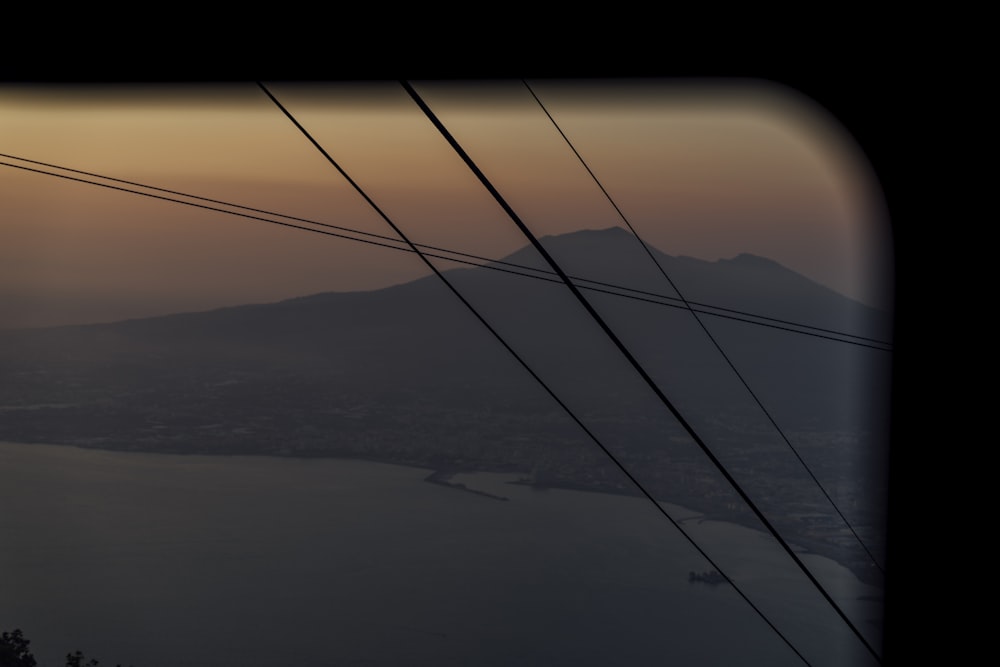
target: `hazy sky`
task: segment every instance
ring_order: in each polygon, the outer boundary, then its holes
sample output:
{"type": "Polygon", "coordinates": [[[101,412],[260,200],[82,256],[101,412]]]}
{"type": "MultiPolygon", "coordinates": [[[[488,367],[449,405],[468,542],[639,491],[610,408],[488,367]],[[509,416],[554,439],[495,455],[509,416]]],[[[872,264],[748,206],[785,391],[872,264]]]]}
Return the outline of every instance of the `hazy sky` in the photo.
{"type": "MultiPolygon", "coordinates": [[[[891,246],[884,202],[861,150],[835,119],[794,91],[761,81],[531,81],[533,89],[643,238],[666,253],[715,260],[746,252],[766,256],[850,296],[877,305],[890,304],[891,246]]],[[[325,291],[379,288],[428,273],[416,256],[74,182],[0,165],[0,327],[90,322],[273,300],[325,291]]],[[[255,84],[207,86],[0,87],[0,153],[386,235],[393,232],[289,122],[255,84]]],[[[369,83],[268,84],[272,91],[369,195],[414,241],[500,259],[527,242],[397,82],[369,83]]],[[[624,225],[522,82],[415,82],[415,87],[536,236],[624,225]]],[[[0,158],[0,162],[36,167],[20,160],[0,158]]]]}

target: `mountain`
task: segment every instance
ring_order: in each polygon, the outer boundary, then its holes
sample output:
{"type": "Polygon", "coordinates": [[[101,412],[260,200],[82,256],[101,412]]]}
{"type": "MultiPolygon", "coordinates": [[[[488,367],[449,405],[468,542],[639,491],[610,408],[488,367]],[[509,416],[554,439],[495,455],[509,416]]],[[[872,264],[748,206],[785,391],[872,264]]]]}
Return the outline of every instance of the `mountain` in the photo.
{"type": "MultiPolygon", "coordinates": [[[[548,401],[509,354],[434,275],[410,283],[368,292],[326,293],[279,302],[94,325],[0,332],[0,366],[5,378],[1,403],[9,416],[20,405],[87,405],[89,401],[123,400],[140,395],[170,402],[179,399],[170,392],[181,386],[231,387],[229,401],[241,401],[237,387],[272,382],[316,382],[324,394],[341,391],[348,401],[377,401],[379,396],[411,394],[432,410],[452,410],[456,404],[502,401],[532,413],[534,401],[548,401]]],[[[572,395],[616,377],[632,393],[648,394],[644,387],[635,387],[634,373],[562,285],[480,268],[446,271],[447,278],[554,388],[572,395]]],[[[856,384],[871,368],[883,368],[887,353],[702,314],[702,320],[746,379],[797,427],[852,428],[842,396],[858,394],[856,384]]],[[[746,254],[713,263],[651,251],[688,301],[888,339],[888,318],[772,261],[746,254]]],[[[698,412],[718,413],[721,389],[731,394],[735,377],[697,323],[686,310],[584,290],[586,296],[671,396],[698,412]]],[[[540,240],[569,275],[669,296],[676,295],[633,236],[619,228],[546,237],[540,240]]],[[[541,256],[528,246],[501,261],[545,269],[541,256]]],[[[31,435],[31,426],[24,432],[0,428],[0,438],[31,435]]],[[[600,394],[588,397],[591,404],[602,404],[600,394]]]]}
{"type": "MultiPolygon", "coordinates": [[[[560,437],[579,438],[579,431],[523,368],[434,275],[409,283],[369,292],[325,293],[280,302],[92,325],[0,332],[1,409],[0,439],[87,443],[178,451],[333,452],[328,443],[363,430],[376,440],[403,423],[445,440],[478,437],[491,428],[501,440],[510,423],[544,414],[560,437]],[[312,434],[288,439],[289,414],[295,414],[294,430],[312,434]],[[273,411],[273,427],[247,426],[273,411]]],[[[648,421],[650,412],[667,413],[563,285],[481,268],[447,270],[447,278],[562,399],[589,419],[648,421]]],[[[878,427],[887,395],[889,353],[703,314],[701,320],[774,418],[792,430],[866,432],[878,427]]],[[[709,430],[722,422],[760,425],[760,410],[697,322],[675,299],[672,307],[584,289],[584,294],[687,418],[709,430]]],[[[887,318],[772,261],[746,254],[713,263],[651,250],[687,300],[801,323],[888,338],[887,318]]],[[[630,233],[615,228],[547,237],[540,240],[569,275],[669,296],[677,295],[630,233]]],[[[541,255],[528,246],[501,261],[545,269],[541,255]]],[[[649,439],[649,430],[630,436],[632,440],[649,439]]]]}

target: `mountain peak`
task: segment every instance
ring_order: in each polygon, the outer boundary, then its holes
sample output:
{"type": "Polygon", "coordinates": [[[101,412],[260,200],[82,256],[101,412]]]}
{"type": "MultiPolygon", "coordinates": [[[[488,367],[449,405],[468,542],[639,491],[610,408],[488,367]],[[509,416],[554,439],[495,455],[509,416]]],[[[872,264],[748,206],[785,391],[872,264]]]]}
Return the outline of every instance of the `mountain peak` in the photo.
{"type": "Polygon", "coordinates": [[[611,239],[624,239],[633,235],[622,227],[617,226],[613,226],[602,229],[584,229],[571,232],[543,236],[539,240],[556,239],[577,239],[582,240],[611,239]]]}
{"type": "Polygon", "coordinates": [[[779,263],[771,259],[749,253],[741,253],[729,259],[721,259],[717,261],[728,263],[745,268],[776,268],[787,269],[779,263]]]}

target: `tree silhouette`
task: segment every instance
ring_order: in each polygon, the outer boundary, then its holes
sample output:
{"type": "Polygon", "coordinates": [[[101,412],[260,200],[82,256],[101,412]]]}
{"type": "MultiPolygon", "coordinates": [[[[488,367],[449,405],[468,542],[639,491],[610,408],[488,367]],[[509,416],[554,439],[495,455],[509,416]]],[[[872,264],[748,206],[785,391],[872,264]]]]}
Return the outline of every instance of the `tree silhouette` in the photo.
{"type": "Polygon", "coordinates": [[[91,659],[86,663],[82,663],[85,658],[81,651],[77,650],[74,654],[67,654],[66,659],[65,667],[97,667],[99,663],[96,659],[91,659]]]}
{"type": "MultiPolygon", "coordinates": [[[[95,659],[91,659],[84,663],[85,655],[80,651],[78,650],[73,653],[66,655],[65,667],[98,667],[99,661],[95,659]]],[[[122,667],[119,663],[115,667],[122,667]]]]}
{"type": "Polygon", "coordinates": [[[30,641],[26,639],[20,629],[16,629],[11,632],[3,632],[0,636],[0,667],[37,667],[37,662],[29,650],[30,641]]]}
{"type": "MultiPolygon", "coordinates": [[[[16,629],[10,632],[3,632],[0,636],[0,667],[37,667],[37,662],[29,650],[30,640],[26,639],[20,629],[16,629]]],[[[86,656],[78,650],[73,653],[66,655],[65,667],[98,667],[99,661],[95,659],[91,659],[84,663],[86,656]]],[[[120,663],[115,667],[121,667],[120,663]]]]}

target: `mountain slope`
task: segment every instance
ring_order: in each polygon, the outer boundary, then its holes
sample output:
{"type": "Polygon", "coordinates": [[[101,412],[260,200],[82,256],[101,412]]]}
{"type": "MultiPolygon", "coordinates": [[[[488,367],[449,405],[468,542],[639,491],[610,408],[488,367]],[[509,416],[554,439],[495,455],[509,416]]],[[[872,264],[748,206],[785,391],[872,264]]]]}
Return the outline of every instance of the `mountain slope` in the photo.
{"type": "MultiPolygon", "coordinates": [[[[1,405],[8,406],[0,439],[43,439],[58,421],[45,418],[45,409],[27,410],[18,406],[72,403],[79,406],[134,403],[137,395],[158,405],[177,404],[207,387],[216,387],[215,398],[204,400],[198,419],[212,423],[212,407],[224,402],[226,415],[258,414],[271,386],[276,396],[288,392],[279,388],[311,383],[315,391],[299,398],[303,411],[341,402],[334,409],[379,405],[382,412],[420,405],[424,415],[492,411],[503,405],[511,415],[559,411],[509,354],[433,275],[410,283],[369,292],[320,294],[281,302],[96,325],[0,332],[0,366],[5,378],[1,405]],[[240,395],[249,384],[257,390],[240,395]]],[[[450,270],[445,274],[555,390],[588,411],[610,412],[606,393],[621,396],[616,405],[630,415],[644,412],[649,393],[563,286],[481,269],[450,270]]],[[[888,354],[702,316],[729,356],[780,415],[795,428],[856,429],[859,418],[848,403],[868,365],[888,354]]],[[[684,310],[584,292],[677,404],[707,421],[721,414],[751,414],[744,392],[692,316],[684,310]]],[[[746,255],[713,263],[652,251],[689,300],[843,329],[853,324],[868,332],[879,331],[878,314],[769,260],[746,255]]],[[[633,236],[617,227],[541,239],[568,274],[666,294],[674,294],[633,236]]],[[[119,419],[109,418],[103,427],[74,436],[128,438],[126,408],[119,419]]],[[[523,248],[504,261],[543,267],[535,249],[523,248]]],[[[67,432],[83,424],[70,418],[67,432]]]]}

